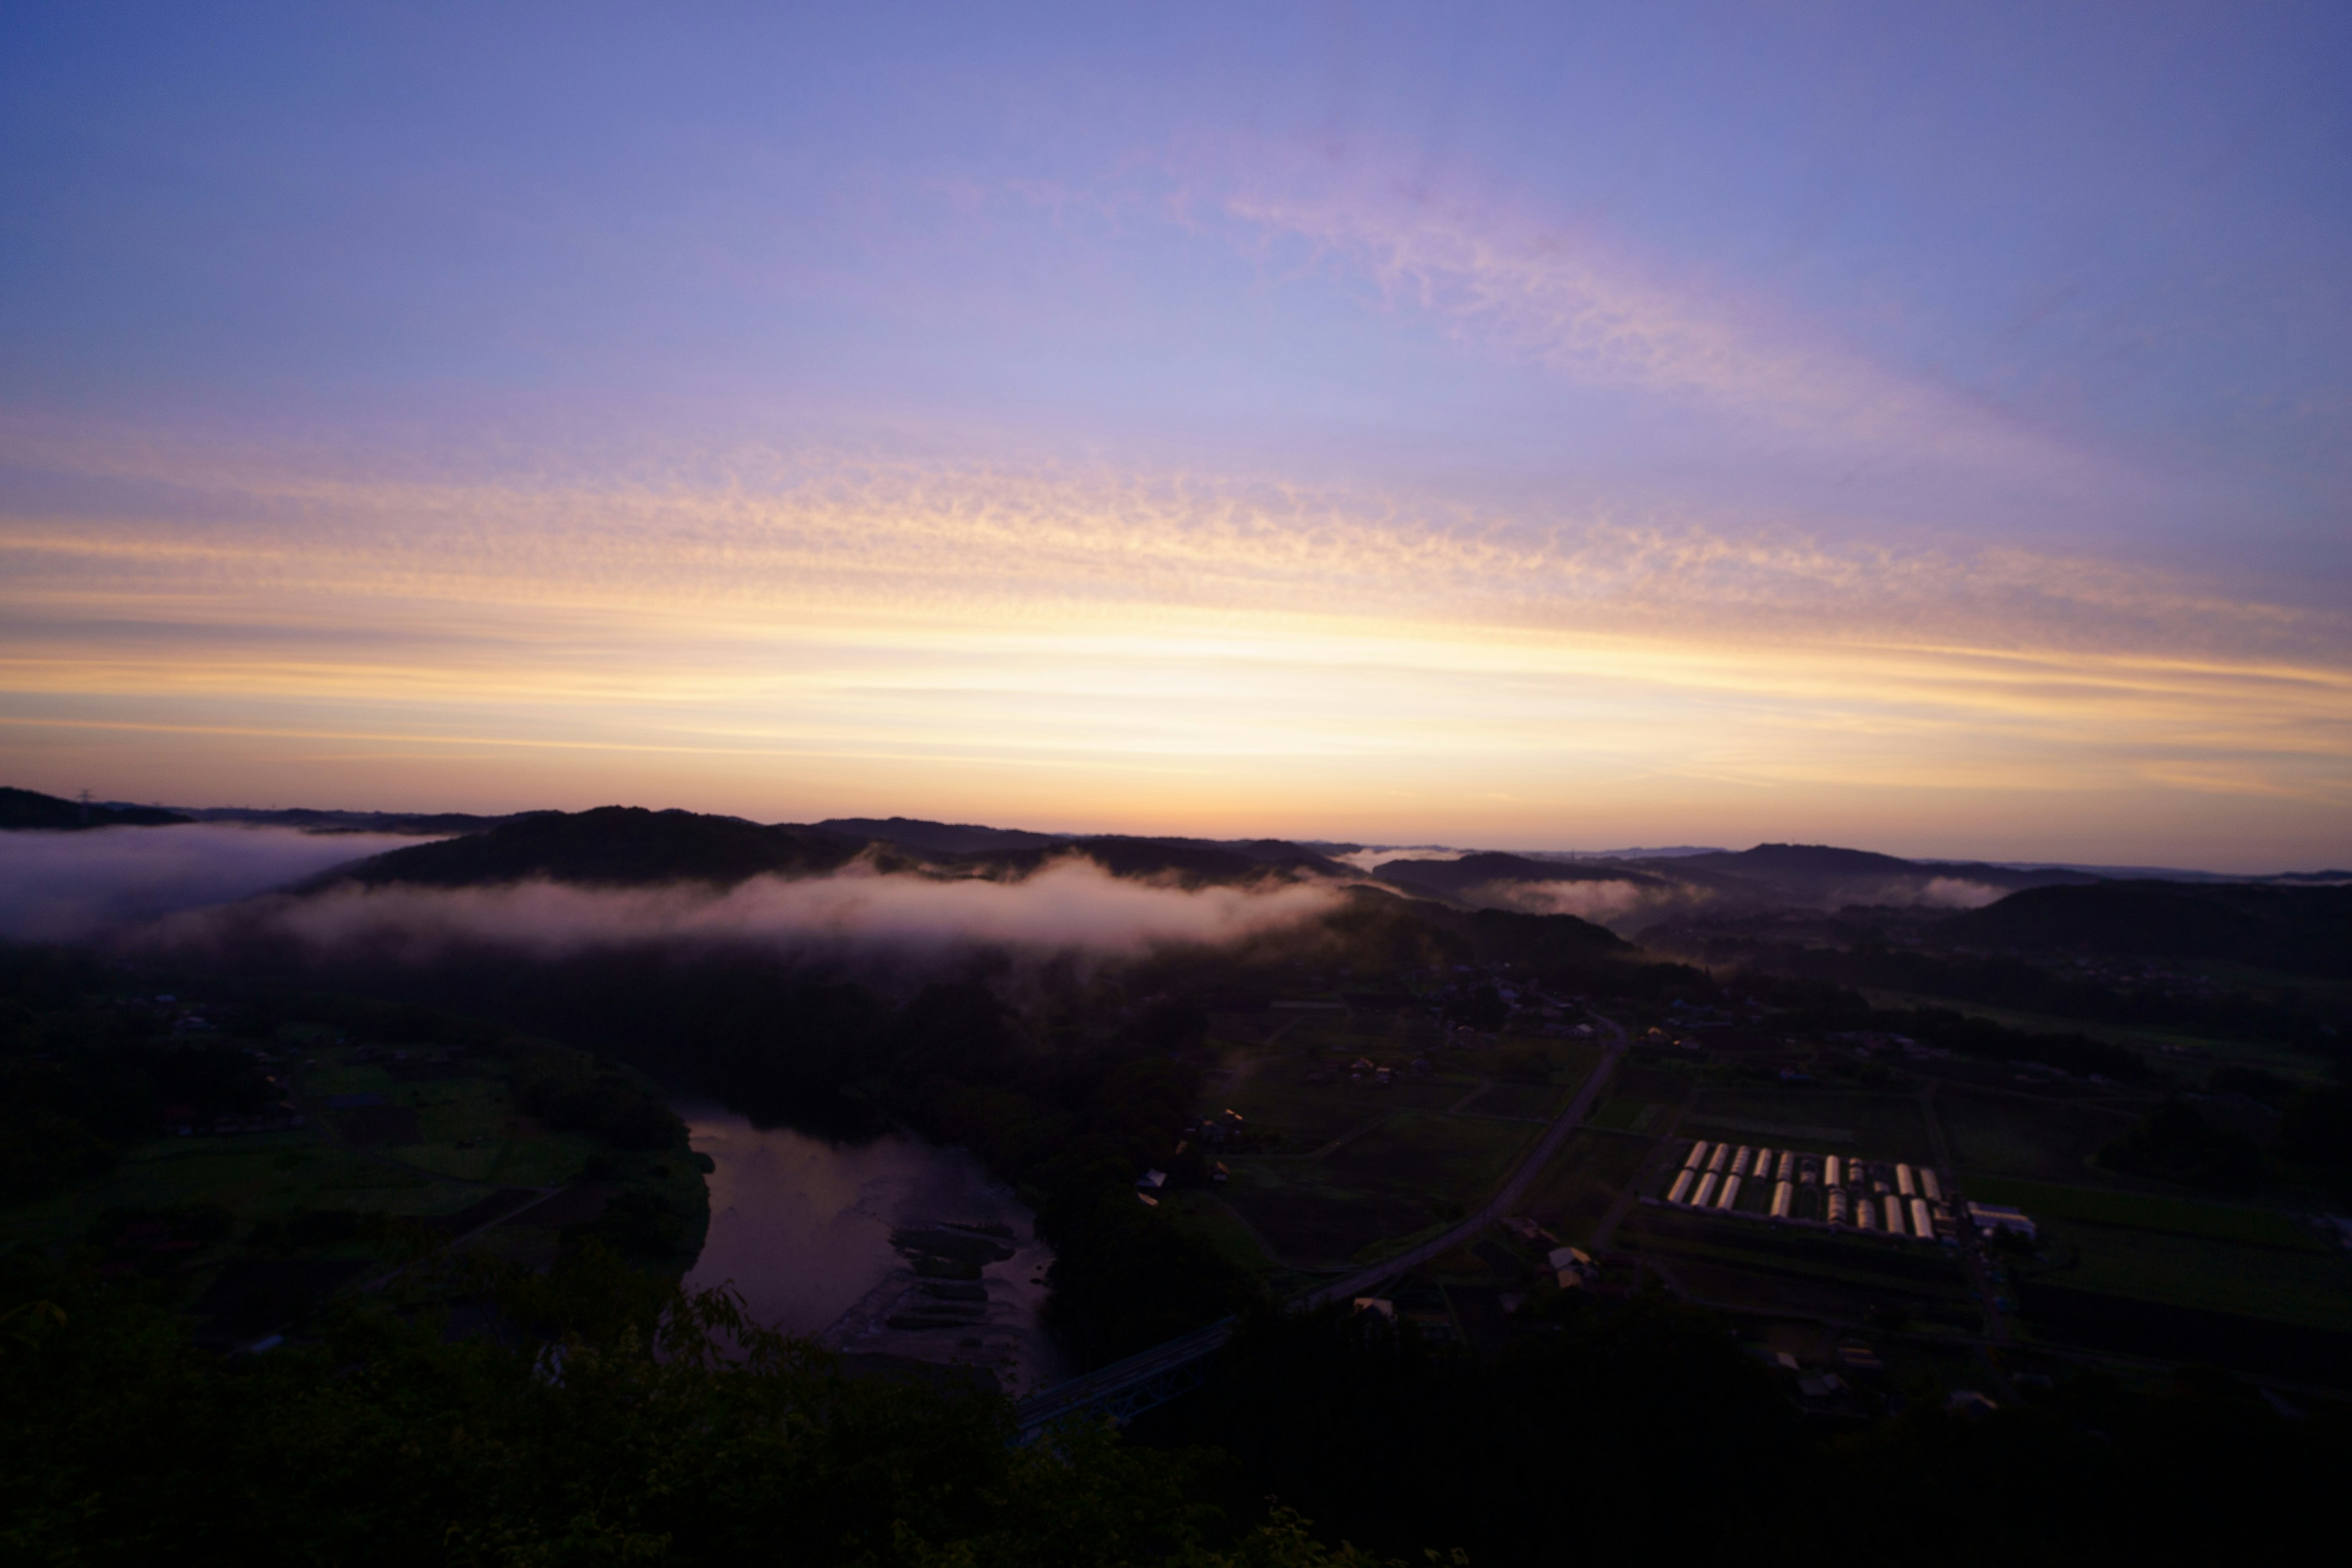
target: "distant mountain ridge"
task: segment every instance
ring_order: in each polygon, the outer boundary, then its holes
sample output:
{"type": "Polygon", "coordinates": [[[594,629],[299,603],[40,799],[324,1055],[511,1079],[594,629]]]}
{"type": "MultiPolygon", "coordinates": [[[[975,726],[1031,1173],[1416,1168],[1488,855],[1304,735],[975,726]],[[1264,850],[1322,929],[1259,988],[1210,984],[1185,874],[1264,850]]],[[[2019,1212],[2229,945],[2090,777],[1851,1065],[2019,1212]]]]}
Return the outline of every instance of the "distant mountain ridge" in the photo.
{"type": "Polygon", "coordinates": [[[1498,884],[1533,884],[1584,881],[1625,883],[1663,890],[1675,885],[1668,879],[1648,872],[1591,863],[1541,860],[1503,852],[1481,852],[1449,860],[1403,859],[1382,862],[1374,868],[1373,875],[1381,880],[1410,889],[1435,890],[1450,898],[1465,898],[1479,889],[1498,884]]]}
{"type": "Polygon", "coordinates": [[[895,816],[887,818],[829,818],[812,825],[817,829],[853,837],[883,841],[926,851],[960,854],[1046,847],[1073,841],[1076,836],[961,824],[950,824],[895,816]]]}
{"type": "Polygon", "coordinates": [[[1085,853],[1123,875],[1147,874],[1152,869],[1212,875],[1238,871],[1242,863],[1307,869],[1331,876],[1349,875],[1349,868],[1310,847],[1280,839],[1218,840],[1182,837],[1056,834],[893,817],[885,819],[833,817],[814,825],[816,828],[929,853],[986,858],[1009,852],[1039,854],[1067,848],[1085,853]]]}
{"type": "Polygon", "coordinates": [[[2173,960],[2219,960],[2306,973],[2352,979],[2352,887],[2187,883],[2137,879],[2033,889],[1943,921],[1939,933],[1946,941],[1986,948],[2122,954],[2173,960]]]}
{"type": "Polygon", "coordinates": [[[189,823],[193,818],[165,808],[114,803],[89,803],[69,800],[16,787],[0,786],[0,831],[76,831],[108,826],[158,826],[189,823]]]}
{"type": "Polygon", "coordinates": [[[415,813],[297,808],[207,807],[183,808],[186,818],[203,822],[227,822],[251,826],[289,827],[310,833],[373,833],[425,836],[447,836],[479,832],[516,818],[517,814],[489,816],[463,813],[415,813]]]}
{"type": "Polygon", "coordinates": [[[1577,886],[1613,885],[1611,919],[1630,931],[1680,910],[1727,911],[1788,907],[1832,909],[1851,905],[1982,902],[2024,888],[2096,880],[2087,873],[2061,869],[2031,870],[1978,863],[1917,862],[1875,852],[1834,847],[1771,843],[1741,851],[1706,850],[1645,859],[1560,858],[1496,852],[1469,853],[1452,859],[1404,858],[1381,862],[1372,873],[1385,884],[1478,908],[1542,908],[1577,902],[1577,886]]]}
{"type": "Polygon", "coordinates": [[[1084,857],[1116,877],[1171,879],[1181,885],[1248,883],[1271,875],[1342,876],[1347,868],[1293,844],[1269,840],[1235,843],[1106,836],[1076,837],[1024,835],[1034,842],[971,848],[924,847],[929,845],[971,845],[1000,830],[887,820],[892,837],[841,830],[869,819],[837,819],[820,825],[763,825],[734,817],[614,805],[577,813],[535,812],[497,821],[483,830],[390,851],[322,873],[305,887],[345,880],[369,886],[475,887],[537,879],[590,886],[633,887],[688,880],[728,887],[759,875],[820,876],[870,855],[880,868],[957,876],[1026,877],[1064,854],[1084,857]]]}
{"type": "MultiPolygon", "coordinates": [[[[503,816],[236,807],[179,809],[69,801],[24,789],[0,788],[0,829],[71,830],[88,827],[229,822],[321,833],[379,832],[436,838],[340,868],[322,879],[449,887],[538,879],[625,887],[688,879],[728,885],[756,875],[816,876],[869,856],[882,868],[947,876],[1026,877],[1060,855],[1084,856],[1115,876],[1192,885],[1246,884],[1270,876],[1366,884],[1364,847],[1333,842],[1055,833],[903,817],[835,817],[816,823],[764,825],[739,817],[614,805],[584,812],[539,811],[503,816]]],[[[1767,843],[1738,851],[1686,847],[1615,858],[1583,852],[1467,851],[1439,859],[1407,853],[1374,863],[1368,880],[1415,898],[1470,910],[1591,912],[1629,934],[1680,914],[1880,905],[2008,908],[2012,895],[2042,889],[2118,885],[2126,879],[2182,889],[2262,887],[2322,889],[2352,881],[2352,874],[2327,871],[2250,879],[2151,868],[1918,860],[1838,846],[1767,843]]],[[[1997,921],[1986,925],[1984,941],[1998,941],[1997,921]]],[[[2028,901],[2012,917],[2023,921],[2037,905],[2028,901]]],[[[2148,911],[2163,907],[2163,896],[2149,894],[2148,911]]]]}
{"type": "Polygon", "coordinates": [[[393,850],[324,873],[310,886],[346,880],[367,886],[404,885],[453,888],[541,879],[592,886],[631,887],[688,880],[730,886],[763,873],[813,874],[837,868],[863,852],[866,841],[814,829],[762,826],[738,818],[614,805],[578,813],[538,812],[506,819],[484,831],[393,850]]]}

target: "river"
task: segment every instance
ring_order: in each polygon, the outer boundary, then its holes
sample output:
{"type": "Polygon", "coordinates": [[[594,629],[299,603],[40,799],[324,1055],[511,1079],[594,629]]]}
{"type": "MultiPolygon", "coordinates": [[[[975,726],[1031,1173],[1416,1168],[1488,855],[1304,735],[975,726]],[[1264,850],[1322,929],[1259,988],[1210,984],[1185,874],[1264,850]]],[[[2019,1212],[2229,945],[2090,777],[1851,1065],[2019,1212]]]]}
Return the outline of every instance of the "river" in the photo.
{"type": "Polygon", "coordinates": [[[1072,1371],[1039,1321],[1052,1251],[1034,1236],[1033,1215],[971,1154],[895,1133],[864,1144],[838,1143],[792,1130],[755,1128],[744,1116],[709,1102],[686,1101],[675,1107],[688,1123],[694,1151],[710,1157],[710,1223],[706,1246],[686,1281],[694,1287],[733,1286],[754,1320],[855,1354],[886,1354],[985,1367],[1015,1394],[1060,1380],[1072,1371]],[[924,1236],[977,1265],[940,1264],[917,1251],[924,1236]],[[918,1265],[950,1279],[919,1278],[918,1265]]]}

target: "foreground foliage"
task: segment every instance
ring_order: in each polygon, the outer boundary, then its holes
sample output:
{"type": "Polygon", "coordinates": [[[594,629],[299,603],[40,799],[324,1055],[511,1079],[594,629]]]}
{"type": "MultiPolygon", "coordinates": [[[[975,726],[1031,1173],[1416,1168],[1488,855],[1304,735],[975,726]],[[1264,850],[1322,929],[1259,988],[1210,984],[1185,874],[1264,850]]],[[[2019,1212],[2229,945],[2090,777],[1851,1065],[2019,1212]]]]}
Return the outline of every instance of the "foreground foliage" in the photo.
{"type": "Polygon", "coordinates": [[[1645,1296],[1612,1310],[1561,1296],[1547,1331],[1517,1339],[1497,1362],[1438,1352],[1373,1314],[1259,1315],[1246,1323],[1202,1391],[1142,1417],[1129,1436],[1142,1443],[1216,1444],[1231,1457],[1213,1475],[1235,1500],[1273,1493],[1376,1551],[1442,1539],[1481,1565],[1593,1561],[1790,1563],[1898,1561],[1910,1565],[2231,1561],[2332,1528],[2336,1479],[2352,1456],[2352,1424],[2341,1405],[2311,1402],[2292,1416],[2221,1374],[2192,1369],[2133,1388],[2086,1369],[2021,1401],[1984,1373],[2003,1407],[1979,1418],[1952,1412],[1934,1380],[1893,1375],[1832,1415],[1801,1416],[1783,1379],[1744,1351],[1717,1313],[1645,1296]]]}
{"type": "Polygon", "coordinates": [[[319,1343],[226,1361],[192,1350],[172,1313],[137,1291],[75,1280],[47,1266],[13,1268],[0,1331],[0,1558],[12,1563],[644,1563],[1070,1564],[1368,1564],[1358,1553],[1328,1552],[1287,1514],[1212,1550],[1218,1515],[1188,1498],[1196,1458],[1129,1448],[1098,1427],[1075,1427],[1050,1443],[1014,1445],[1010,1403],[997,1396],[845,1374],[839,1363],[809,1344],[753,1328],[723,1294],[677,1292],[591,1247],[551,1276],[474,1281],[495,1300],[501,1332],[446,1341],[439,1318],[373,1305],[343,1312],[319,1343]]]}

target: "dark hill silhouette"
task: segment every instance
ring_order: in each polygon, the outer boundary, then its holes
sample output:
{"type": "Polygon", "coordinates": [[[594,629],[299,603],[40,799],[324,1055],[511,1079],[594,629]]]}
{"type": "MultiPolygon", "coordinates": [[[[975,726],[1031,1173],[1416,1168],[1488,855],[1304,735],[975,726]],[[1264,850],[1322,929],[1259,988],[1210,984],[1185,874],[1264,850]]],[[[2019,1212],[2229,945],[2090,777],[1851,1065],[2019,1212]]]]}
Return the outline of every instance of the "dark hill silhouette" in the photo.
{"type": "Polygon", "coordinates": [[[1663,890],[1671,885],[1668,879],[1647,872],[1603,864],[1539,860],[1503,852],[1482,852],[1450,860],[1398,860],[1381,863],[1373,873],[1380,879],[1417,891],[1430,891],[1457,899],[1475,889],[1494,884],[1579,881],[1629,882],[1663,890]]]}
{"type": "Polygon", "coordinates": [[[514,819],[512,816],[488,816],[462,813],[411,813],[302,808],[187,807],[186,815],[195,820],[291,827],[313,833],[363,832],[437,836],[476,833],[514,819]]]}
{"type": "Polygon", "coordinates": [[[1532,973],[1560,978],[1564,971],[1590,971],[1593,964],[1637,963],[1644,958],[1639,949],[1601,926],[1568,914],[1538,914],[1499,910],[1472,910],[1360,881],[1345,889],[1346,904],[1322,920],[1328,930],[1343,936],[1360,962],[1381,965],[1435,963],[1443,966],[1465,962],[1523,963],[1532,973]]]}
{"type": "Polygon", "coordinates": [[[1399,859],[1380,864],[1374,874],[1383,882],[1430,897],[1475,904],[1508,901],[1500,889],[1513,884],[1574,881],[1630,883],[1652,893],[1701,899],[1708,910],[1718,913],[1795,906],[1829,909],[1849,904],[1910,904],[1937,895],[1930,886],[1939,879],[1977,881],[1998,890],[2095,879],[2082,872],[2058,869],[2021,869],[1982,865],[1916,862],[1874,852],[1825,846],[1765,844],[1741,852],[1712,851],[1643,860],[1558,860],[1493,852],[1467,855],[1451,861],[1399,859]]]}
{"type": "Polygon", "coordinates": [[[866,847],[866,840],[804,827],[766,826],[739,818],[608,805],[582,813],[536,812],[505,821],[483,833],[398,849],[328,872],[312,885],[348,879],[373,886],[401,884],[439,887],[488,885],[537,878],[586,885],[635,886],[689,880],[729,886],[762,873],[819,874],[847,863],[866,847]]]}
{"type": "Polygon", "coordinates": [[[1767,843],[1739,852],[1721,852],[1676,858],[1685,867],[1701,867],[1768,880],[1841,880],[1874,875],[1905,875],[1917,870],[1916,863],[1880,853],[1828,846],[1767,843]]]}
{"type": "Polygon", "coordinates": [[[1565,914],[1533,914],[1495,910],[1477,910],[1461,917],[1482,955],[1490,960],[1522,964],[1539,969],[1565,962],[1632,956],[1640,950],[1601,926],[1565,914]]]}
{"type": "Polygon", "coordinates": [[[2084,952],[2163,959],[2231,961],[2267,969],[2352,978],[2352,888],[2196,884],[2138,880],[2031,889],[1942,922],[1938,931],[1951,943],[2028,952],[2084,952]]]}
{"type": "Polygon", "coordinates": [[[1293,842],[1271,839],[1225,841],[1190,837],[1143,837],[1131,836],[1058,834],[895,817],[827,819],[814,825],[817,829],[892,844],[927,855],[961,857],[968,864],[1024,874],[1057,850],[1077,849],[1119,876],[1171,874],[1210,880],[1247,879],[1244,862],[1335,876],[1349,875],[1348,868],[1312,848],[1293,842]]]}
{"type": "Polygon", "coordinates": [[[833,818],[813,825],[816,829],[858,839],[873,839],[928,853],[971,854],[1006,849],[1042,847],[1070,842],[1072,836],[893,816],[889,818],[833,818]]]}
{"type": "MultiPolygon", "coordinates": [[[[310,886],[351,879],[366,885],[477,886],[539,878],[586,885],[640,886],[683,880],[730,885],[760,874],[815,875],[834,870],[877,844],[873,838],[803,825],[763,826],[739,818],[610,805],[582,813],[526,813],[474,834],[393,851],[325,873],[310,886]]],[[[959,852],[922,848],[906,839],[881,842],[883,869],[932,868],[950,873],[1024,878],[1061,854],[1080,854],[1119,878],[1171,878],[1185,886],[1244,883],[1284,872],[1310,873],[1330,864],[1294,846],[1268,840],[1236,847],[1199,840],[1169,840],[1106,836],[1063,840],[1038,836],[1042,845],[959,852]]]]}
{"type": "Polygon", "coordinates": [[[193,820],[189,816],[158,807],[134,805],[84,804],[20,788],[0,785],[0,830],[77,830],[118,826],[154,826],[184,824],[193,820]]]}
{"type": "Polygon", "coordinates": [[[1014,877],[1025,877],[1063,854],[1076,853],[1095,862],[1114,877],[1144,879],[1165,878],[1185,886],[1244,883],[1258,880],[1283,867],[1207,841],[1171,840],[1114,836],[1098,836],[1070,840],[1047,847],[961,858],[961,864],[971,869],[986,869],[1014,877]]]}
{"type": "Polygon", "coordinates": [[[1770,843],[1738,852],[1715,852],[1640,863],[1647,871],[1706,889],[1737,903],[1792,903],[1831,908],[1848,903],[1911,902],[1923,895],[1936,879],[1970,881],[2001,890],[2096,881],[2089,873],[2053,868],[2026,869],[1974,863],[1925,862],[1841,847],[1770,843]]]}
{"type": "Polygon", "coordinates": [[[1257,864],[1335,877],[1353,876],[1351,868],[1309,847],[1291,841],[1270,839],[1221,841],[1189,838],[1158,838],[1146,841],[1182,849],[1203,848],[1232,855],[1257,864]]]}

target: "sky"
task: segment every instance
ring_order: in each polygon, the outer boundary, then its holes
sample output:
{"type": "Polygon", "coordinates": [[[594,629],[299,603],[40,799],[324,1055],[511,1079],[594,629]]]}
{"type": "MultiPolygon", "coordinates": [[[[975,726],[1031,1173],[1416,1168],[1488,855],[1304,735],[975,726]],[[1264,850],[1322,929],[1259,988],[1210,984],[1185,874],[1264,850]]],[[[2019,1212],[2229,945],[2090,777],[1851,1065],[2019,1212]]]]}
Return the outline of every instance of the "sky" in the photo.
{"type": "Polygon", "coordinates": [[[2352,9],[2137,5],[158,6],[14,5],[0,18],[0,783],[173,804],[492,810],[631,802],[786,820],[896,814],[1050,828],[1560,848],[1795,839],[1924,855],[2287,870],[2352,860],[2352,9]]]}

